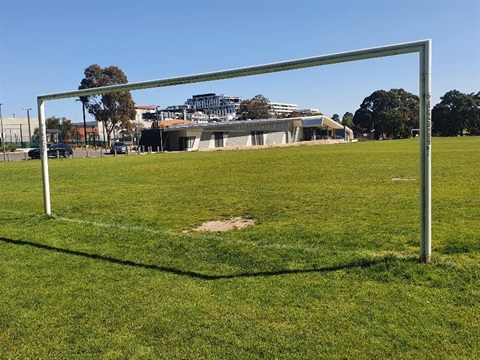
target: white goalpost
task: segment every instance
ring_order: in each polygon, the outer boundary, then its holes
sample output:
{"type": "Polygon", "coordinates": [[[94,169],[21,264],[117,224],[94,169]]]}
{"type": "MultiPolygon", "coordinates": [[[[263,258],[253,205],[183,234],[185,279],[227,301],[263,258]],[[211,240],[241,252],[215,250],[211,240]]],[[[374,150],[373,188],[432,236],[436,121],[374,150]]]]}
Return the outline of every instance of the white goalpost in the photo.
{"type": "Polygon", "coordinates": [[[50,188],[47,149],[47,141],[45,117],[45,101],[61,99],[136,90],[226,79],[271,73],[346,62],[413,53],[419,53],[419,122],[420,150],[420,257],[421,261],[426,263],[431,261],[431,39],[358,50],[274,63],[194,75],[132,83],[42,95],[37,97],[38,113],[41,132],[41,155],[44,201],[44,210],[47,215],[51,215],[50,188]]]}

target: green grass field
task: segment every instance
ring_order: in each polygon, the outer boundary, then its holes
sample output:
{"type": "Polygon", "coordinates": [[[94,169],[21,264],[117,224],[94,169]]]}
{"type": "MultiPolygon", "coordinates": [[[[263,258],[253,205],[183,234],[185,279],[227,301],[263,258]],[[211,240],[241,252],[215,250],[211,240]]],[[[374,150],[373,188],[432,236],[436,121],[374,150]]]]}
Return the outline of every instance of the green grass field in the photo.
{"type": "Polygon", "coordinates": [[[480,137],[433,139],[432,170],[432,264],[419,263],[419,147],[417,139],[321,146],[306,146],[230,151],[137,155],[80,159],[54,159],[49,161],[53,217],[44,216],[40,161],[1,163],[0,258],[0,359],[127,359],[370,359],[374,358],[419,359],[480,359],[480,137]],[[227,219],[239,216],[257,221],[255,226],[228,232],[184,232],[207,221],[227,219]]]}

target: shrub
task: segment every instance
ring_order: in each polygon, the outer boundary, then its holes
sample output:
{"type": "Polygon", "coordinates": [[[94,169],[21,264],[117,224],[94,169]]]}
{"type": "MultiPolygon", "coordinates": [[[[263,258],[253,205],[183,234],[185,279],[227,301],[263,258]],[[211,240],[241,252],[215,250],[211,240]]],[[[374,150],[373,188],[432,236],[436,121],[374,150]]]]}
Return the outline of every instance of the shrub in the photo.
{"type": "Polygon", "coordinates": [[[8,152],[14,152],[16,150],[16,146],[12,144],[9,144],[5,146],[5,151],[8,152]]]}

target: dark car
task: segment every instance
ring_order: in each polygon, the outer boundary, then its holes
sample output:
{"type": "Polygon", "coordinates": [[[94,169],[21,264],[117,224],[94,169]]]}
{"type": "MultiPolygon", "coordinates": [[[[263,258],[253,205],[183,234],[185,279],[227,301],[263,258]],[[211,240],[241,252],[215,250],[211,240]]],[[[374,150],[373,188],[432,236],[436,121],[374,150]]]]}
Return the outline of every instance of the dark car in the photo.
{"type": "MultiPolygon", "coordinates": [[[[73,153],[73,151],[71,147],[67,144],[63,143],[48,143],[47,146],[47,151],[48,157],[54,157],[61,156],[65,158],[66,158],[70,157],[73,153]]],[[[39,148],[36,148],[29,150],[28,155],[30,158],[35,159],[35,158],[39,159],[41,156],[41,149],[39,148]]]]}
{"type": "Polygon", "coordinates": [[[126,148],[126,144],[123,142],[115,142],[112,146],[110,150],[110,153],[113,154],[125,154],[127,150],[126,148]]]}

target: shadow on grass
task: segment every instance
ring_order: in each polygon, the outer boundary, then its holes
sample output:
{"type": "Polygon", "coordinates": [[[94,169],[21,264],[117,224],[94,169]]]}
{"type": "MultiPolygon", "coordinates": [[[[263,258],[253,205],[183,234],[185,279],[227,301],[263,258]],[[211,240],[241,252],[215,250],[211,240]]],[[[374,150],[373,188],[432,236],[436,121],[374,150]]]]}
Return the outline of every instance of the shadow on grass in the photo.
{"type": "Polygon", "coordinates": [[[308,269],[279,270],[275,271],[255,272],[250,272],[226,275],[211,275],[177,269],[150,264],[143,264],[128,260],[123,260],[108,256],[93,254],[67,249],[65,249],[23,240],[17,240],[0,237],[0,241],[4,243],[25,246],[51,251],[57,253],[72,255],[90,259],[104,261],[110,263],[137,268],[153,270],[182,276],[186,276],[206,280],[214,280],[229,279],[249,277],[265,277],[292,274],[298,274],[318,272],[330,272],[353,268],[368,268],[378,264],[398,260],[392,255],[388,255],[374,259],[365,259],[367,258],[356,259],[346,264],[308,269]]]}
{"type": "Polygon", "coordinates": [[[0,221],[14,221],[23,220],[26,218],[24,217],[16,217],[14,218],[0,218],[0,221]]]}

